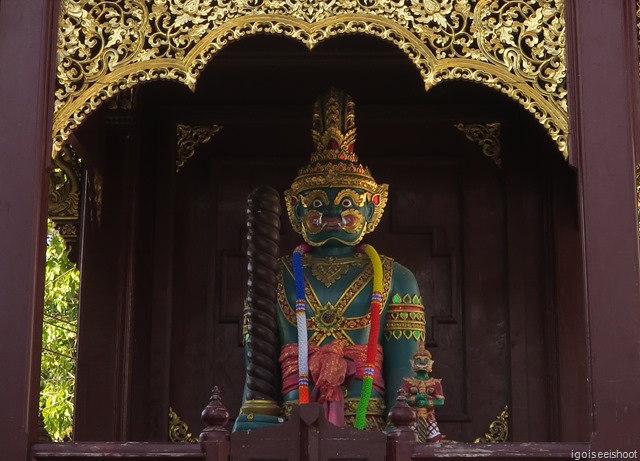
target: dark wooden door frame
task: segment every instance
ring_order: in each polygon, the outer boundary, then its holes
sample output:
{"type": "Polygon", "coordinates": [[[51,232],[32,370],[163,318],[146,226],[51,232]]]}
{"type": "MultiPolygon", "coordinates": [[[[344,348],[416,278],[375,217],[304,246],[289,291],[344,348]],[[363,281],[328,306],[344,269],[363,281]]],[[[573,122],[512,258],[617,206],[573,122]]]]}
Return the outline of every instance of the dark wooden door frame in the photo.
{"type": "Polygon", "coordinates": [[[20,0],[3,0],[0,11],[0,73],[0,149],[0,352],[0,367],[3,375],[0,385],[0,443],[3,459],[21,461],[26,460],[31,444],[36,440],[39,390],[46,224],[47,214],[54,86],[56,38],[59,4],[59,0],[45,0],[24,2],[20,0]]]}
{"type": "Polygon", "coordinates": [[[635,2],[622,0],[603,2],[596,0],[568,0],[566,4],[569,95],[570,143],[571,163],[578,167],[585,284],[586,324],[589,352],[592,411],[592,449],[637,449],[640,442],[636,423],[640,415],[640,359],[638,339],[640,335],[640,301],[638,261],[638,225],[635,212],[637,206],[634,169],[634,146],[638,146],[638,110],[640,106],[638,68],[638,42],[635,2]]]}
{"type": "MultiPolygon", "coordinates": [[[[637,351],[640,334],[640,301],[634,165],[634,147],[640,139],[637,135],[639,96],[636,18],[634,1],[566,0],[571,133],[570,138],[571,163],[579,168],[587,325],[575,325],[587,330],[589,341],[593,436],[592,449],[637,449],[637,422],[640,417],[640,356],[637,351]]],[[[31,1],[3,0],[0,12],[0,60],[7,71],[0,73],[2,106],[0,129],[3,150],[0,156],[0,281],[1,304],[0,366],[3,371],[0,428],[3,452],[7,459],[27,460],[30,445],[36,438],[36,425],[44,255],[44,241],[48,180],[46,172],[50,140],[54,74],[53,66],[59,2],[55,0],[31,1]]]]}

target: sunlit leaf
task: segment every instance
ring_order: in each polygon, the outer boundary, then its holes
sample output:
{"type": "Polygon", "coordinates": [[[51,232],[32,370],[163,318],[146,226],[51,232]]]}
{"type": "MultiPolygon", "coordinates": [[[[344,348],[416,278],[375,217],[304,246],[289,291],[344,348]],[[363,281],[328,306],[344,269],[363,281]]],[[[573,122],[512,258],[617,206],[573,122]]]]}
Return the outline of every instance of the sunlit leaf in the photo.
{"type": "Polygon", "coordinates": [[[73,398],[74,394],[77,339],[77,318],[78,314],[79,272],[74,263],[69,260],[65,243],[50,221],[48,227],[45,273],[45,287],[43,323],[40,408],[46,430],[54,441],[70,439],[72,434],[73,414],[73,398]]]}

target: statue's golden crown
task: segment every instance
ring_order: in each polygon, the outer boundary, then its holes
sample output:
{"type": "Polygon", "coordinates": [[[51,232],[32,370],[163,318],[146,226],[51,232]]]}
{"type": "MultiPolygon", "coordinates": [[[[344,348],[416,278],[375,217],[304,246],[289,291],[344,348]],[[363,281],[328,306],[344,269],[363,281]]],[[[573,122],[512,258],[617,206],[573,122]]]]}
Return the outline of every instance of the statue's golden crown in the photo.
{"type": "Polygon", "coordinates": [[[339,188],[362,189],[367,193],[367,200],[375,204],[375,210],[362,235],[373,231],[380,221],[388,198],[388,184],[376,184],[368,168],[359,163],[354,148],[356,136],[355,117],[355,104],[350,96],[342,91],[332,88],[317,100],[314,106],[312,136],[315,147],[308,165],[301,168],[290,189],[285,191],[285,200],[289,217],[295,231],[302,234],[302,229],[294,211],[300,193],[316,188],[339,188]]]}
{"type": "Polygon", "coordinates": [[[428,351],[425,347],[425,343],[421,341],[422,342],[419,342],[418,348],[413,354],[413,359],[420,358],[427,358],[431,359],[432,355],[429,350],[428,351]]]}
{"type": "Polygon", "coordinates": [[[356,138],[355,115],[355,104],[350,96],[344,92],[332,88],[317,101],[314,106],[312,136],[315,149],[311,156],[310,163],[300,169],[291,187],[291,192],[294,196],[305,190],[323,187],[341,187],[360,188],[372,194],[380,193],[380,187],[373,178],[368,168],[359,163],[354,148],[356,138]]]}

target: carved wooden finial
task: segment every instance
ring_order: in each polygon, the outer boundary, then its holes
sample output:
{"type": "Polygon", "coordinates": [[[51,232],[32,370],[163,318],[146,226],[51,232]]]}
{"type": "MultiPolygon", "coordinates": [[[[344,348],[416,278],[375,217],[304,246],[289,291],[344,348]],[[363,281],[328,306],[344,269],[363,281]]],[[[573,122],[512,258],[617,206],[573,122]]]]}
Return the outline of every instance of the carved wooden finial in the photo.
{"type": "Polygon", "coordinates": [[[416,421],[416,415],[413,409],[407,404],[404,390],[400,389],[397,392],[396,404],[389,411],[387,419],[392,428],[389,433],[389,437],[395,440],[410,441],[418,441],[418,436],[414,429],[416,421]]]}
{"type": "Polygon", "coordinates": [[[216,385],[212,391],[212,393],[209,404],[206,406],[201,415],[201,419],[205,423],[205,427],[199,437],[200,442],[226,439],[228,435],[228,430],[224,427],[229,419],[229,413],[228,411],[222,402],[219,388],[216,385]]]}

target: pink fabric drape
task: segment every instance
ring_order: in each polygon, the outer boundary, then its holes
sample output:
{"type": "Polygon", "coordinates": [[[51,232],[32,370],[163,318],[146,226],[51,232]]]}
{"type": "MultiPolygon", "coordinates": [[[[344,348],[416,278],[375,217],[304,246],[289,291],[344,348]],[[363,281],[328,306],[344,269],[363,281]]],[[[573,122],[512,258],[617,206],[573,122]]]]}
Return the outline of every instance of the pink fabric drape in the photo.
{"type": "MultiPolygon", "coordinates": [[[[325,415],[329,421],[338,426],[344,425],[344,395],[341,386],[349,386],[354,378],[361,380],[364,373],[367,345],[345,345],[339,340],[320,346],[309,345],[309,363],[310,381],[314,386],[309,401],[321,403],[325,410],[325,415]]],[[[282,345],[280,357],[283,378],[281,393],[285,395],[298,387],[298,345],[294,343],[282,345]]],[[[384,380],[382,374],[382,367],[383,355],[382,346],[378,345],[377,349],[373,387],[379,393],[384,395],[384,380]]]]}

